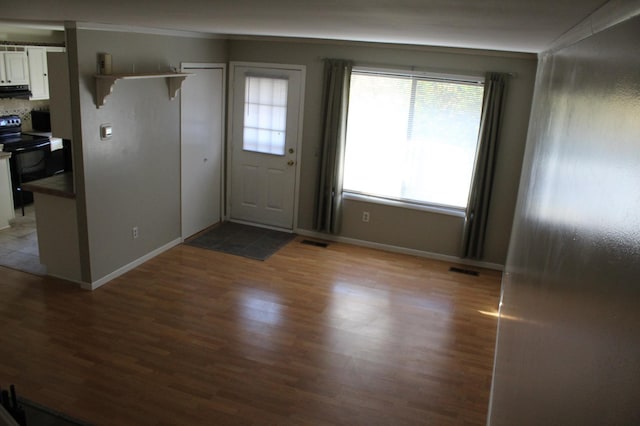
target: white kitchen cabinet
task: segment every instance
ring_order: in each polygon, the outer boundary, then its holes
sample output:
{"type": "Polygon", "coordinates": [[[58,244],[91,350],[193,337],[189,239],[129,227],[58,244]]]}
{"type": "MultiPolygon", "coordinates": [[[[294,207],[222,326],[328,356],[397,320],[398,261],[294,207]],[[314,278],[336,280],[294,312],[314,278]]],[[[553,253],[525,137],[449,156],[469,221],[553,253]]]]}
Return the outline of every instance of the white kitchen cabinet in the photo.
{"type": "Polygon", "coordinates": [[[29,75],[29,84],[32,95],[30,99],[33,100],[42,100],[49,99],[48,71],[47,66],[47,48],[43,47],[26,47],[27,52],[29,75]]]}
{"type": "Polygon", "coordinates": [[[4,229],[10,227],[10,220],[14,218],[15,213],[14,210],[9,161],[11,154],[0,151],[0,229],[4,229]]]}
{"type": "Polygon", "coordinates": [[[0,85],[28,85],[29,83],[28,61],[26,52],[22,51],[5,51],[0,53],[0,85]]]}

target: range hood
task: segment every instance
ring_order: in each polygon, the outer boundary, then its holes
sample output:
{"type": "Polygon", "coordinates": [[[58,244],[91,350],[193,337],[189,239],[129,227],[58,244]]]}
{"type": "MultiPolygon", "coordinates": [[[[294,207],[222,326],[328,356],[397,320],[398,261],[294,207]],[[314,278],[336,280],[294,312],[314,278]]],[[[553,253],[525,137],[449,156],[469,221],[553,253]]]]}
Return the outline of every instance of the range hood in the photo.
{"type": "Polygon", "coordinates": [[[28,85],[12,85],[10,86],[0,86],[0,98],[8,98],[27,99],[27,100],[31,97],[31,93],[28,85]]]}

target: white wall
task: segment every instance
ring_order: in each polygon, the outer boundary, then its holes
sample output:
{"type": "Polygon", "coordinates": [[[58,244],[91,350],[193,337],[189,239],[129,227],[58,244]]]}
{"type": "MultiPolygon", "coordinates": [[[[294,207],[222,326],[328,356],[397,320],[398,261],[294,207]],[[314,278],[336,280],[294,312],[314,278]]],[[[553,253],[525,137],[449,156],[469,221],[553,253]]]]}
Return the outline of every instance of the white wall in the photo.
{"type": "MultiPolygon", "coordinates": [[[[640,425],[640,251],[640,119],[640,16],[632,19],[591,36],[596,19],[590,19],[581,24],[589,38],[543,56],[540,64],[517,211],[505,274],[496,350],[490,416],[490,425],[582,425],[640,425]]],[[[640,8],[636,1],[636,15],[640,15],[640,8]]],[[[619,4],[613,3],[609,10],[617,9],[619,4]]]]}
{"type": "MultiPolygon", "coordinates": [[[[284,41],[280,40],[219,40],[72,28],[67,31],[72,83],[72,113],[75,125],[73,142],[83,280],[94,282],[180,237],[179,150],[179,100],[169,101],[165,79],[118,81],[103,108],[96,109],[94,79],[98,52],[108,52],[113,56],[113,72],[165,71],[169,66],[178,67],[181,62],[224,62],[231,60],[300,64],[307,66],[307,78],[302,152],[299,227],[311,231],[319,162],[323,57],[347,58],[363,63],[411,66],[438,71],[463,72],[505,71],[516,74],[510,86],[494,191],[495,197],[491,207],[485,262],[504,263],[515,201],[535,71],[536,57],[529,55],[357,43],[284,41]],[[111,124],[115,133],[111,141],[100,141],[99,126],[104,123],[111,124]],[[134,241],[130,235],[132,226],[139,226],[140,237],[134,241]]],[[[344,226],[342,236],[456,257],[460,248],[462,225],[461,218],[352,201],[345,203],[344,226]],[[363,208],[371,212],[371,221],[368,225],[359,221],[363,208]]]]}
{"type": "MultiPolygon", "coordinates": [[[[463,73],[468,72],[503,71],[517,74],[510,83],[501,145],[499,150],[494,191],[495,197],[491,206],[485,261],[500,264],[505,262],[517,191],[517,187],[524,147],[537,61],[535,56],[481,51],[372,44],[285,40],[231,40],[230,45],[230,60],[299,64],[306,65],[307,71],[302,152],[300,205],[298,221],[300,228],[311,231],[318,174],[321,137],[321,103],[323,71],[322,57],[350,59],[357,63],[391,65],[403,67],[414,66],[424,69],[463,73]]],[[[453,256],[460,255],[463,219],[439,214],[353,201],[345,201],[342,236],[383,244],[453,256]],[[362,210],[371,212],[371,221],[367,224],[361,221],[362,210]]]]}
{"type": "Polygon", "coordinates": [[[95,103],[95,74],[98,53],[109,52],[113,59],[113,72],[148,72],[167,71],[169,66],[179,68],[181,62],[224,62],[227,58],[227,43],[221,40],[81,29],[68,31],[71,61],[77,60],[77,83],[78,101],[76,105],[74,152],[76,185],[79,205],[81,247],[84,252],[84,280],[94,282],[180,237],[180,103],[178,98],[170,101],[165,78],[153,79],[117,81],[103,108],[97,109],[95,103]],[[105,123],[113,125],[113,138],[108,141],[100,141],[99,126],[105,123]],[[132,239],[132,226],[139,227],[139,239],[132,239]]]}

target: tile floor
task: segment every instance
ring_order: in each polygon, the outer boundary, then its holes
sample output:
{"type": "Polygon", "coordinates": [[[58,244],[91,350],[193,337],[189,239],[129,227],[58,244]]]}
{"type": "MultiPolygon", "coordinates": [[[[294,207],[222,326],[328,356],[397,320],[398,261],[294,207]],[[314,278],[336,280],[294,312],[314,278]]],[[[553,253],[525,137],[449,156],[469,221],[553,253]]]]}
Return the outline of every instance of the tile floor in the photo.
{"type": "Polygon", "coordinates": [[[34,204],[25,207],[25,216],[23,217],[20,209],[16,209],[15,218],[8,229],[0,230],[0,265],[19,270],[39,275],[46,275],[46,267],[40,263],[39,259],[36,224],[34,204]]]}

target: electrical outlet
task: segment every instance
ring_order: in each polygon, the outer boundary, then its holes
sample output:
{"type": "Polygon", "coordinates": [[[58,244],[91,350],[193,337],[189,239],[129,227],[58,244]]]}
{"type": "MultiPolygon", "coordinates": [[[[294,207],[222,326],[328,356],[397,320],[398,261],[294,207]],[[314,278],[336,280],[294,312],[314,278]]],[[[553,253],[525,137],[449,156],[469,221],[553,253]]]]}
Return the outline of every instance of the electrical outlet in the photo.
{"type": "Polygon", "coordinates": [[[362,221],[368,223],[370,219],[370,213],[367,211],[363,211],[362,216],[362,221]]]}
{"type": "Polygon", "coordinates": [[[132,228],[132,237],[133,239],[137,239],[139,236],[139,230],[137,226],[136,226],[132,228]]]}

